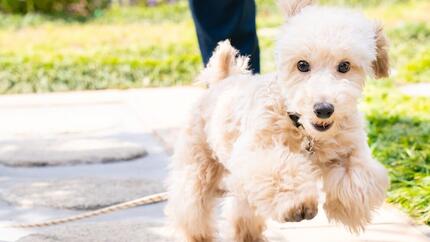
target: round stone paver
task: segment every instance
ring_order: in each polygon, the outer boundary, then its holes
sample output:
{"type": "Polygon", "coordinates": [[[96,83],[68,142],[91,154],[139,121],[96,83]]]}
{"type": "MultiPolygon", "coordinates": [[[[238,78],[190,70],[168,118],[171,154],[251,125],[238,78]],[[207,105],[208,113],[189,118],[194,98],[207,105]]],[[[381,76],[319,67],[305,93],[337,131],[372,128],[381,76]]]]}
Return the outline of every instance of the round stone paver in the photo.
{"type": "Polygon", "coordinates": [[[57,226],[46,232],[31,234],[18,240],[17,242],[95,242],[93,241],[102,242],[167,242],[172,240],[168,238],[167,232],[161,223],[142,221],[115,221],[111,222],[104,222],[57,226]]]}
{"type": "Polygon", "coordinates": [[[104,163],[118,161],[130,160],[141,157],[146,155],[147,153],[142,145],[137,143],[115,138],[94,136],[90,137],[71,135],[65,135],[50,137],[37,137],[33,136],[27,137],[23,137],[18,140],[9,140],[0,146],[0,163],[9,166],[53,166],[64,165],[83,164],[104,163]]]}
{"type": "Polygon", "coordinates": [[[120,179],[98,178],[75,178],[77,179],[54,180],[48,180],[33,182],[20,183],[4,189],[0,193],[0,198],[11,204],[24,207],[44,207],[65,209],[86,210],[96,209],[127,201],[141,197],[164,191],[163,184],[159,182],[141,179],[120,179]]]}

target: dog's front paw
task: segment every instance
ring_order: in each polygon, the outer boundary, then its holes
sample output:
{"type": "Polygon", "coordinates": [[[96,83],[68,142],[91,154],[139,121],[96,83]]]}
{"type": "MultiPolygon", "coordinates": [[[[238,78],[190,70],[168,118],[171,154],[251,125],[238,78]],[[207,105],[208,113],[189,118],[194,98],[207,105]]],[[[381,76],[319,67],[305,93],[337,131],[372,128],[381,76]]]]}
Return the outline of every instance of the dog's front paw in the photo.
{"type": "Polygon", "coordinates": [[[253,183],[253,190],[249,191],[247,200],[255,209],[258,214],[266,218],[270,218],[279,222],[298,222],[307,219],[311,219],[315,217],[318,211],[318,191],[316,183],[314,179],[301,179],[295,176],[292,183],[290,179],[278,179],[274,176],[264,182],[253,183]]]}
{"type": "Polygon", "coordinates": [[[373,160],[370,162],[355,162],[348,169],[340,166],[332,169],[329,173],[325,175],[324,182],[324,190],[326,194],[326,200],[324,205],[324,209],[329,219],[343,224],[349,228],[352,232],[359,232],[365,229],[363,227],[371,221],[372,212],[381,206],[385,198],[386,190],[388,186],[388,176],[384,167],[373,160]]]}
{"type": "MultiPolygon", "coordinates": [[[[281,223],[286,222],[299,222],[303,220],[309,220],[315,217],[318,211],[318,194],[316,186],[313,184],[309,184],[305,187],[297,187],[293,190],[283,191],[276,193],[268,203],[268,206],[271,206],[270,212],[267,216],[281,223]]],[[[261,209],[265,206],[260,206],[261,209]]]]}
{"type": "Polygon", "coordinates": [[[308,220],[312,219],[317,215],[318,211],[318,205],[317,201],[316,201],[310,200],[312,201],[307,201],[302,203],[297,206],[293,207],[286,212],[283,217],[283,221],[281,222],[299,222],[305,219],[308,220]]]}
{"type": "Polygon", "coordinates": [[[227,177],[225,181],[231,192],[242,198],[253,207],[258,215],[267,218],[271,218],[279,222],[294,221],[299,221],[313,218],[317,212],[318,195],[317,182],[317,175],[314,167],[310,159],[298,153],[291,153],[283,144],[265,149],[259,149],[243,153],[235,160],[245,160],[235,167],[230,167],[231,174],[227,177]]]}

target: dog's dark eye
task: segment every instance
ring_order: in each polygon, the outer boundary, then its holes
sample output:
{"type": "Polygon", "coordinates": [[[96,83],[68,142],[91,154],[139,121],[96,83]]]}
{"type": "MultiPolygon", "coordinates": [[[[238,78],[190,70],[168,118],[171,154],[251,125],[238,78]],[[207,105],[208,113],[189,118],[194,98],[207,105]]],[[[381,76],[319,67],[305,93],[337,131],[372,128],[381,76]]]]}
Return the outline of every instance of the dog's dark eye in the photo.
{"type": "Polygon", "coordinates": [[[310,65],[307,61],[303,60],[301,60],[297,63],[297,67],[300,72],[306,72],[310,71],[310,65]]]}
{"type": "Polygon", "coordinates": [[[350,63],[347,61],[343,61],[341,62],[340,62],[337,68],[338,70],[338,72],[343,73],[345,73],[349,71],[350,69],[350,63]]]}

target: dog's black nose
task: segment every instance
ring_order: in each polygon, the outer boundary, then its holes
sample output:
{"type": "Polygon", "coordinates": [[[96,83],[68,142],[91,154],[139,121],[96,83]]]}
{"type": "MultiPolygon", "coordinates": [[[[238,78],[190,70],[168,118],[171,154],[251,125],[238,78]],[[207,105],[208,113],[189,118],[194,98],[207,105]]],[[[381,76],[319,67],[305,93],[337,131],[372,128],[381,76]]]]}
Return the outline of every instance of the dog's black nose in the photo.
{"type": "Polygon", "coordinates": [[[320,103],[316,103],[313,108],[314,108],[314,112],[317,117],[319,118],[326,119],[330,117],[333,113],[334,111],[334,107],[332,104],[324,102],[320,103]]]}

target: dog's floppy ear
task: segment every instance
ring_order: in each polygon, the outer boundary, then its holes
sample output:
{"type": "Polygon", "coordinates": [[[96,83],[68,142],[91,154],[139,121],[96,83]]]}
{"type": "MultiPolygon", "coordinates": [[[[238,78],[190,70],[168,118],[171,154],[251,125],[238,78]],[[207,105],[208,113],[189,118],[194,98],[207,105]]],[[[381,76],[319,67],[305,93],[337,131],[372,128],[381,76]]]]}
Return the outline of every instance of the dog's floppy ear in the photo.
{"type": "Polygon", "coordinates": [[[312,4],[315,1],[311,0],[278,0],[278,3],[280,7],[283,11],[286,18],[293,16],[297,14],[305,7],[312,4]]]}
{"type": "Polygon", "coordinates": [[[375,31],[376,54],[376,60],[372,63],[372,67],[376,78],[381,78],[388,77],[389,75],[389,65],[388,46],[389,48],[388,40],[383,30],[383,29],[382,25],[378,23],[376,26],[375,31]]]}

